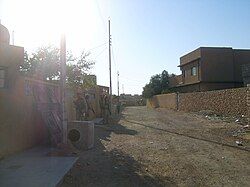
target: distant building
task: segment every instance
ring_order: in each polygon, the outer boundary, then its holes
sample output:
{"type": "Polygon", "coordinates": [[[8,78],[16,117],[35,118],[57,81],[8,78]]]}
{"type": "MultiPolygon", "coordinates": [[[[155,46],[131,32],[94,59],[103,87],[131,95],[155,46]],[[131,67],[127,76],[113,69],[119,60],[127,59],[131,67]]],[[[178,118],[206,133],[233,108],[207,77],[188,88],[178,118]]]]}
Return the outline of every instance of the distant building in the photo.
{"type": "Polygon", "coordinates": [[[97,85],[99,89],[99,93],[102,94],[109,94],[109,87],[105,86],[97,85]]]}
{"type": "Polygon", "coordinates": [[[244,86],[243,82],[242,69],[243,65],[250,63],[250,50],[238,49],[227,48],[209,47],[201,47],[181,57],[179,67],[183,74],[176,76],[170,78],[169,83],[170,86],[174,91],[183,92],[204,91],[231,88],[240,87],[244,86]]]}
{"type": "Polygon", "coordinates": [[[7,89],[7,88],[11,89],[15,83],[16,78],[19,74],[19,67],[24,61],[24,48],[22,47],[14,46],[9,44],[10,42],[10,36],[9,32],[7,28],[0,24],[0,89],[7,89]]]}
{"type": "Polygon", "coordinates": [[[119,99],[122,104],[126,106],[132,106],[145,105],[145,101],[143,100],[142,96],[137,94],[133,95],[129,94],[121,94],[120,97],[120,99],[119,99]]]}

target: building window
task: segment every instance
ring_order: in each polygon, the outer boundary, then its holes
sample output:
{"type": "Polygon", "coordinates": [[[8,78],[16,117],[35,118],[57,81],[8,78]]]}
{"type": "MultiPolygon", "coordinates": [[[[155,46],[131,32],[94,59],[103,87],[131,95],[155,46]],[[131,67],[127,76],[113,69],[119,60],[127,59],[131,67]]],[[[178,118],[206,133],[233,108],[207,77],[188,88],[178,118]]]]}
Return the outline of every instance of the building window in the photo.
{"type": "Polygon", "coordinates": [[[6,86],[6,68],[2,67],[1,65],[0,68],[0,88],[5,88],[6,86]]]}
{"type": "Polygon", "coordinates": [[[182,74],[184,78],[185,76],[185,70],[182,70],[182,74]]]}
{"type": "Polygon", "coordinates": [[[191,70],[191,74],[192,76],[196,76],[197,74],[197,67],[192,67],[191,70]]]}

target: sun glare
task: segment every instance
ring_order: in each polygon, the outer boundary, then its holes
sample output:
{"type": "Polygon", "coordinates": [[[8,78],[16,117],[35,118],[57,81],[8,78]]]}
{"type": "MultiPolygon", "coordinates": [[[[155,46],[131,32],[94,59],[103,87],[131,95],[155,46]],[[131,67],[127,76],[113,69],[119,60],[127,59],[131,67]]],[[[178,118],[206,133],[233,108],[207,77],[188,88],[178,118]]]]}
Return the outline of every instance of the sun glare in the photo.
{"type": "MultiPolygon", "coordinates": [[[[36,43],[41,41],[47,43],[53,43],[58,42],[61,34],[65,34],[70,43],[81,43],[82,40],[85,43],[91,43],[91,38],[93,38],[93,33],[98,29],[96,23],[97,23],[98,15],[95,4],[95,1],[87,0],[45,0],[41,1],[27,0],[20,1],[19,0],[15,0],[8,2],[6,0],[5,5],[11,7],[13,11],[7,14],[12,23],[19,24],[12,27],[22,28],[16,33],[17,38],[24,38],[25,38],[27,44],[27,38],[29,38],[30,46],[37,46],[36,43]]],[[[20,39],[20,44],[25,43],[20,39]]]]}

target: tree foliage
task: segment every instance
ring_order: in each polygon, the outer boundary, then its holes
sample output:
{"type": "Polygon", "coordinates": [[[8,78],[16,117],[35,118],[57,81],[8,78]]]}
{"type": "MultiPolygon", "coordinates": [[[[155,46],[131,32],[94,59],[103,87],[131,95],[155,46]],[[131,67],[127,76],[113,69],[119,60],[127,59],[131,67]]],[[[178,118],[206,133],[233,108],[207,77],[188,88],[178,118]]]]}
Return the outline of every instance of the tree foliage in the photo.
{"type": "MultiPolygon", "coordinates": [[[[44,80],[60,80],[60,73],[61,69],[60,62],[60,51],[58,48],[50,46],[40,48],[35,52],[30,55],[26,52],[24,54],[24,64],[20,68],[21,73],[27,76],[40,76],[44,80]]],[[[83,51],[79,57],[75,57],[72,53],[68,52],[66,56],[67,61],[66,65],[66,71],[67,81],[68,85],[75,87],[90,85],[92,84],[87,78],[85,81],[85,78],[91,68],[94,66],[95,62],[90,59],[90,54],[83,51]]]]}
{"type": "Polygon", "coordinates": [[[142,96],[145,98],[150,98],[154,95],[160,94],[164,92],[168,92],[169,88],[169,77],[174,76],[176,76],[173,74],[169,75],[169,74],[165,69],[161,74],[157,74],[152,76],[149,83],[147,84],[143,88],[142,96]]]}

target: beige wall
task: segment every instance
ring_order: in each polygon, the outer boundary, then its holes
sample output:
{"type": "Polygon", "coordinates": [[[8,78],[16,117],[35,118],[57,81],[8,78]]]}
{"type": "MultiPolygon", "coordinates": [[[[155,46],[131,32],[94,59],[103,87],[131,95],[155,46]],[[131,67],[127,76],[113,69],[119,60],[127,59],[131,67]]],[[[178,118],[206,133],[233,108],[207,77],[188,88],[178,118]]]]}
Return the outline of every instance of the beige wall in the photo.
{"type": "Polygon", "coordinates": [[[43,143],[47,140],[48,135],[47,130],[42,120],[40,113],[36,109],[34,105],[34,98],[32,94],[26,96],[25,83],[25,78],[19,77],[10,85],[11,89],[1,89],[0,92],[0,158],[5,156],[31,147],[38,144],[43,143]]]}
{"type": "Polygon", "coordinates": [[[159,107],[161,108],[176,109],[177,107],[177,95],[176,93],[172,93],[170,94],[166,94],[156,95],[152,97],[153,98],[147,100],[147,106],[151,108],[155,108],[159,107]]]}
{"type": "Polygon", "coordinates": [[[158,107],[172,109],[177,109],[177,105],[179,110],[190,112],[195,112],[203,110],[211,110],[217,113],[217,114],[228,115],[238,116],[243,115],[247,115],[247,88],[237,88],[233,89],[229,89],[213,91],[201,92],[184,93],[174,94],[176,93],[170,94],[166,94],[153,96],[152,98],[147,100],[147,106],[152,108],[158,107]],[[177,97],[179,97],[179,102],[177,103],[177,97]]]}
{"type": "Polygon", "coordinates": [[[177,95],[176,93],[172,93],[170,94],[164,94],[155,96],[157,99],[159,107],[164,108],[172,109],[176,109],[177,105],[177,95]]]}

